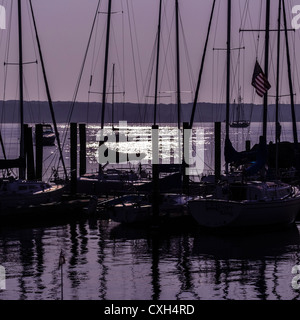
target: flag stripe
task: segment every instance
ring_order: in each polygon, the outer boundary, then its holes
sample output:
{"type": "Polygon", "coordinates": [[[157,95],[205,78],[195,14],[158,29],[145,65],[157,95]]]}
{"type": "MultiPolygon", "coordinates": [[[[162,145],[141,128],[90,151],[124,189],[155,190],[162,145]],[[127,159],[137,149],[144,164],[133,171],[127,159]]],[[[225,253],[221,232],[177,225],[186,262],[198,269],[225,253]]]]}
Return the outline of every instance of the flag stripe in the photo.
{"type": "Polygon", "coordinates": [[[252,79],[252,86],[256,89],[256,93],[261,97],[263,97],[266,92],[271,88],[271,86],[261,68],[257,61],[256,61],[252,79]]]}

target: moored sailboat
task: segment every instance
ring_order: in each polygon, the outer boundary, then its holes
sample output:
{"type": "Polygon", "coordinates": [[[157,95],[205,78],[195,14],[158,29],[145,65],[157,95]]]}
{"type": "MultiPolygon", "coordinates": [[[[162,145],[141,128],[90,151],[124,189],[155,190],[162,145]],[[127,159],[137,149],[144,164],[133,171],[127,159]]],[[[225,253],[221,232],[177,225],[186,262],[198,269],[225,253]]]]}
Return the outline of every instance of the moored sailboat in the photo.
{"type": "MultiPolygon", "coordinates": [[[[62,193],[64,192],[65,186],[61,184],[54,185],[42,181],[38,181],[27,171],[27,179],[26,176],[26,157],[28,163],[28,151],[25,147],[25,131],[23,102],[23,64],[22,23],[22,1],[18,0],[17,6],[18,10],[18,27],[19,49],[19,94],[20,124],[19,155],[18,159],[7,159],[4,149],[4,145],[2,145],[4,157],[0,162],[0,168],[4,170],[3,178],[0,179],[0,218],[13,217],[17,214],[27,212],[34,207],[36,208],[44,204],[60,200],[62,193]],[[10,168],[18,168],[19,172],[18,177],[12,177],[10,168]]],[[[50,95],[43,62],[40,45],[37,32],[31,1],[29,1],[31,12],[36,34],[45,83],[47,94],[49,99],[50,95]]],[[[50,98],[49,103],[56,131],[57,131],[51,100],[50,98]]],[[[56,138],[59,144],[59,138],[57,134],[56,138]]],[[[30,130],[30,140],[32,138],[30,130]]],[[[61,150],[59,145],[59,150],[61,150]]],[[[61,157],[63,163],[63,158],[61,157]]]]}
{"type": "MultiPolygon", "coordinates": [[[[255,227],[281,225],[280,226],[293,224],[300,210],[300,193],[298,188],[285,183],[279,180],[267,181],[264,176],[266,171],[265,167],[267,158],[266,134],[267,122],[267,91],[270,87],[268,80],[268,51],[269,39],[268,35],[269,29],[270,0],[267,0],[266,15],[266,22],[265,67],[266,73],[264,74],[256,60],[252,83],[259,95],[264,98],[263,136],[260,138],[260,142],[258,150],[256,154],[256,162],[248,167],[244,167],[243,171],[239,173],[229,173],[228,166],[231,162],[247,158],[247,153],[243,152],[239,153],[233,148],[229,138],[229,119],[230,65],[230,33],[231,11],[231,1],[228,0],[227,65],[227,80],[226,129],[225,150],[226,174],[221,182],[218,183],[213,193],[207,197],[199,197],[188,202],[190,212],[199,225],[212,228],[243,227],[255,227]],[[254,174],[258,177],[260,172],[264,174],[260,178],[253,178],[254,174]]],[[[279,1],[279,9],[281,6],[281,1],[279,1]]]]}

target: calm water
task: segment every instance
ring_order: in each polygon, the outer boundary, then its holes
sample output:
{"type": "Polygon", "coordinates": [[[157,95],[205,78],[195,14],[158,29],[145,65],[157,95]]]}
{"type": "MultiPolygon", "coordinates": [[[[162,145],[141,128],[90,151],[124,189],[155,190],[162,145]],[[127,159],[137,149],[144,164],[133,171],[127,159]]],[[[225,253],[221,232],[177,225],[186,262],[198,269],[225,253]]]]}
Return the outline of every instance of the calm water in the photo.
{"type": "MultiPolygon", "coordinates": [[[[293,289],[291,282],[295,275],[291,273],[293,266],[300,265],[300,224],[281,231],[267,231],[250,234],[219,235],[206,232],[194,226],[181,226],[176,228],[154,229],[136,229],[125,227],[113,222],[96,219],[84,219],[80,221],[55,222],[23,226],[0,226],[0,265],[4,266],[6,271],[6,290],[0,290],[0,299],[29,299],[33,300],[44,299],[54,300],[61,298],[61,271],[58,267],[60,250],[63,250],[66,262],[63,266],[63,299],[147,300],[152,299],[190,300],[207,299],[221,300],[228,299],[250,300],[255,299],[282,300],[299,299],[300,291],[293,289]]],[[[204,151],[205,170],[209,171],[212,167],[213,159],[213,124],[206,124],[200,146],[204,151]]],[[[232,141],[239,150],[244,146],[244,140],[251,138],[252,144],[257,142],[257,138],[261,131],[259,124],[252,124],[249,129],[240,132],[232,130],[232,141]]],[[[95,170],[97,166],[95,137],[97,130],[97,126],[88,128],[88,170],[95,170]]],[[[17,155],[17,127],[8,124],[1,128],[6,142],[10,140],[9,156],[17,155]],[[11,127],[13,131],[9,134],[11,127]]],[[[123,147],[128,152],[143,151],[150,149],[146,142],[139,143],[125,143],[123,147]]],[[[45,148],[45,168],[51,167],[55,161],[56,147],[45,148]]],[[[291,126],[286,123],[284,132],[286,140],[291,139],[291,126]]],[[[67,138],[64,151],[68,165],[69,140],[67,138]]],[[[150,132],[147,128],[143,128],[146,141],[150,132]]],[[[59,129],[63,134],[63,125],[59,129]]]]}
{"type": "Polygon", "coordinates": [[[183,228],[175,230],[152,230],[128,228],[109,221],[87,220],[58,225],[15,228],[2,228],[0,235],[0,250],[1,264],[6,268],[6,290],[0,291],[0,299],[61,299],[61,271],[58,267],[60,250],[64,251],[66,262],[63,266],[63,285],[64,299],[138,300],[143,299],[147,300],[156,299],[187,300],[210,299],[218,300],[229,299],[279,299],[299,299],[300,292],[293,289],[291,282],[294,276],[291,272],[293,266],[300,264],[299,247],[299,235],[300,225],[281,231],[271,231],[245,235],[213,235],[199,229],[183,228]]]}

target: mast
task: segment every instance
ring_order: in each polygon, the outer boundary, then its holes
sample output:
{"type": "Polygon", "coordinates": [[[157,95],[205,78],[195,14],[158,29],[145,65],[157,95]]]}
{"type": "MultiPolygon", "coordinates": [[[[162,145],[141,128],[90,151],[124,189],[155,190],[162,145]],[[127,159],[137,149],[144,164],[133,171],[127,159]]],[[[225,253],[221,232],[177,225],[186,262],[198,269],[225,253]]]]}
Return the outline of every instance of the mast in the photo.
{"type": "Polygon", "coordinates": [[[112,0],[109,0],[108,5],[107,27],[106,38],[105,58],[104,71],[103,85],[102,96],[102,110],[101,125],[101,129],[105,128],[104,127],[105,106],[106,102],[106,95],[107,79],[108,59],[109,47],[110,33],[111,13],[112,0]]]}
{"type": "Polygon", "coordinates": [[[65,176],[67,179],[67,172],[63,156],[63,154],[61,146],[59,133],[57,127],[54,110],[53,104],[51,96],[46,73],[44,61],[41,48],[39,37],[37,30],[37,28],[31,0],[29,2],[30,4],[31,12],[34,26],[37,43],[40,58],[43,76],[46,89],[46,92],[51,114],[53,124],[59,152],[60,158],[62,162],[62,164],[65,176]]]}
{"type": "Polygon", "coordinates": [[[195,96],[192,109],[189,127],[192,128],[193,126],[195,114],[198,98],[201,81],[202,77],[205,59],[206,54],[207,50],[208,43],[210,32],[213,16],[216,0],[214,0],[212,6],[210,17],[206,39],[203,53],[201,63],[198,79],[196,88],[195,92],[195,96]]]}
{"type": "Polygon", "coordinates": [[[112,83],[112,129],[114,129],[114,89],[115,73],[115,63],[113,63],[113,68],[112,83]]]}
{"type": "Polygon", "coordinates": [[[180,76],[180,59],[179,40],[179,15],[178,0],[175,0],[176,21],[176,61],[177,81],[177,99],[178,125],[178,129],[180,129],[181,119],[181,95],[180,76]]]}
{"type": "MultiPolygon", "coordinates": [[[[264,72],[266,77],[267,80],[268,78],[268,74],[269,54],[269,42],[270,22],[270,0],[266,0],[266,18],[265,37],[265,68],[264,72]]],[[[268,97],[267,92],[264,96],[263,115],[263,135],[264,143],[266,143],[267,131],[267,117],[268,101],[268,97]]]]}
{"type": "Polygon", "coordinates": [[[280,134],[279,129],[279,85],[280,65],[280,42],[281,38],[280,34],[281,14],[281,0],[279,0],[278,11],[278,23],[277,44],[277,61],[276,82],[276,100],[275,121],[276,124],[275,129],[275,138],[276,148],[275,171],[277,177],[278,169],[278,147],[280,134]]]}
{"type": "MultiPolygon", "coordinates": [[[[226,85],[226,140],[229,139],[229,118],[230,98],[230,60],[231,40],[231,0],[228,0],[227,5],[227,64],[226,85]]],[[[226,167],[225,170],[227,174],[228,172],[228,163],[226,163],[226,167]]]]}
{"type": "Polygon", "coordinates": [[[157,106],[158,88],[158,79],[159,61],[160,43],[161,24],[161,16],[162,0],[160,0],[159,9],[159,19],[158,23],[157,40],[157,46],[156,65],[156,70],[155,85],[155,89],[154,108],[154,125],[156,125],[157,111],[157,106]]]}
{"type": "MultiPolygon", "coordinates": [[[[22,13],[21,0],[18,0],[18,30],[19,52],[19,83],[20,115],[20,156],[21,160],[25,158],[24,137],[24,115],[23,94],[23,55],[22,34],[22,13]]],[[[25,168],[21,164],[19,168],[19,179],[25,180],[25,168]]]]}
{"type": "Polygon", "coordinates": [[[292,117],[293,133],[294,143],[296,147],[297,149],[298,147],[298,143],[297,128],[296,121],[295,108],[294,101],[293,86],[292,82],[291,69],[290,54],[289,49],[287,27],[286,15],[285,4],[283,0],[282,2],[283,9],[284,25],[285,38],[286,50],[287,59],[288,75],[289,87],[290,93],[291,109],[292,117]]]}

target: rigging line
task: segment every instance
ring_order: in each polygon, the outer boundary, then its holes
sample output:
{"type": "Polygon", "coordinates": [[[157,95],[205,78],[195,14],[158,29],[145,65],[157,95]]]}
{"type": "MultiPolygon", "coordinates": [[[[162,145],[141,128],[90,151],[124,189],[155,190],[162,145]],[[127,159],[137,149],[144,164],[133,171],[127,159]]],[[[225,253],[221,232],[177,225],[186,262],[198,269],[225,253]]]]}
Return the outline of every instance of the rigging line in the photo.
{"type": "Polygon", "coordinates": [[[206,53],[207,45],[208,43],[211,26],[215,6],[215,2],[217,1],[214,0],[212,6],[210,17],[206,39],[203,53],[202,58],[199,75],[198,79],[197,86],[195,93],[195,99],[194,99],[192,112],[189,125],[190,125],[191,129],[193,125],[195,112],[197,104],[199,91],[201,82],[202,75],[204,64],[206,53]]]}
{"type": "MultiPolygon", "coordinates": [[[[7,81],[8,71],[8,67],[5,67],[4,70],[4,74],[3,101],[3,107],[1,117],[1,131],[2,129],[2,123],[4,123],[5,114],[4,109],[5,111],[6,99],[6,91],[7,81]]],[[[5,53],[6,51],[5,58],[6,59],[8,60],[9,52],[10,48],[9,43],[10,45],[11,30],[13,6],[13,1],[11,1],[10,12],[8,31],[8,35],[7,39],[5,53]]],[[[9,140],[10,140],[11,143],[13,132],[12,134],[12,129],[11,131],[9,140]]],[[[8,156],[10,153],[10,148],[11,144],[9,144],[8,156]]],[[[5,149],[3,149],[3,153],[7,152],[5,150],[5,149]]],[[[14,115],[13,113],[13,117],[14,119],[14,115]]]]}
{"type": "MultiPolygon", "coordinates": [[[[94,71],[98,62],[98,59],[100,54],[100,50],[103,40],[104,36],[104,32],[102,32],[102,36],[101,34],[99,45],[98,42],[95,40],[98,38],[99,20],[100,20],[97,15],[96,18],[96,24],[94,28],[95,32],[94,31],[93,47],[92,54],[91,67],[90,71],[91,79],[92,80],[92,79],[94,75],[94,71]],[[98,43],[98,50],[96,50],[96,49],[98,43]],[[97,56],[96,54],[97,51],[97,56]]],[[[92,81],[91,81],[90,82],[90,86],[92,85],[92,81]]],[[[91,32],[93,33],[92,30],[91,32]]]]}
{"type": "MultiPolygon", "coordinates": [[[[122,72],[124,74],[120,75],[122,76],[122,83],[123,91],[124,93],[126,88],[125,75],[125,29],[124,18],[124,14],[123,1],[121,1],[122,19],[122,23],[121,21],[122,27],[122,61],[123,65],[122,72]]],[[[125,100],[125,97],[124,98],[125,100]]],[[[124,104],[124,101],[123,102],[124,104]]]]}
{"type": "Polygon", "coordinates": [[[136,88],[137,100],[139,107],[138,109],[139,111],[140,120],[142,120],[142,118],[140,106],[140,98],[138,80],[136,67],[135,58],[135,54],[133,42],[133,38],[131,22],[131,18],[130,11],[129,7],[128,0],[126,0],[128,15],[129,33],[130,37],[130,41],[132,53],[133,64],[134,74],[135,84],[136,88]]]}
{"type": "MultiPolygon", "coordinates": [[[[114,27],[112,23],[111,28],[112,32],[115,46],[116,48],[116,55],[119,67],[120,65],[121,67],[121,64],[117,48],[117,46],[115,34],[114,27]]],[[[121,68],[119,68],[119,71],[121,80],[123,79],[124,75],[122,75],[121,70],[120,72],[121,68]]],[[[122,92],[125,92],[125,88],[123,85],[123,89],[122,92]]]]}
{"type": "Polygon", "coordinates": [[[181,29],[182,38],[185,52],[187,66],[189,79],[190,87],[192,89],[191,91],[191,95],[195,89],[195,81],[193,73],[193,69],[191,64],[191,60],[190,60],[188,47],[186,38],[183,26],[183,22],[181,16],[181,11],[179,11],[179,18],[181,29]]]}
{"type": "Polygon", "coordinates": [[[53,106],[52,99],[49,88],[48,81],[47,77],[44,63],[41,49],[39,37],[36,24],[35,17],[31,0],[29,0],[30,7],[31,11],[32,20],[34,27],[36,39],[41,65],[43,76],[48,102],[51,116],[53,124],[58,147],[59,151],[60,158],[64,171],[66,180],[67,178],[67,173],[62,150],[59,134],[57,127],[54,110],[53,106]]]}
{"type": "MultiPolygon", "coordinates": [[[[175,87],[175,83],[171,84],[171,78],[167,61],[169,61],[168,56],[169,48],[171,52],[172,65],[176,64],[175,63],[173,52],[171,48],[171,32],[167,22],[166,11],[165,9],[164,11],[165,19],[166,23],[166,27],[169,35],[167,43],[167,45],[165,48],[165,42],[161,40],[164,56],[165,56],[164,60],[162,64],[163,67],[162,68],[160,81],[159,88],[162,88],[162,84],[165,72],[166,72],[169,85],[170,88],[175,87]]],[[[173,14],[173,19],[171,25],[171,29],[174,22],[174,16],[173,14]]]]}
{"type": "MultiPolygon", "coordinates": [[[[131,1],[131,5],[132,9],[131,8],[132,13],[132,17],[134,29],[132,30],[136,31],[134,33],[136,45],[137,56],[138,60],[139,69],[141,82],[142,82],[142,88],[144,88],[144,82],[143,71],[141,61],[139,48],[138,43],[137,30],[135,18],[134,9],[132,2],[131,1]]],[[[139,102],[141,98],[139,95],[139,102]]],[[[128,2],[128,0],[127,0],[127,4],[128,2]]]]}
{"type": "Polygon", "coordinates": [[[67,121],[67,125],[65,127],[63,134],[64,138],[63,139],[62,147],[64,148],[67,136],[67,133],[74,108],[78,93],[82,77],[85,64],[87,57],[90,44],[91,41],[94,28],[97,18],[99,6],[100,6],[101,0],[99,0],[97,6],[95,15],[92,24],[91,30],[87,44],[86,50],[84,56],[83,62],[80,71],[78,79],[76,84],[75,91],[73,97],[73,99],[69,113],[67,121]]]}
{"type": "Polygon", "coordinates": [[[157,39],[157,33],[156,36],[152,50],[148,67],[146,74],[145,87],[143,90],[143,93],[145,97],[145,105],[148,101],[147,97],[150,95],[150,90],[152,79],[153,71],[154,67],[155,55],[155,51],[157,39]]]}
{"type": "MultiPolygon", "coordinates": [[[[44,178],[49,171],[50,167],[53,167],[54,166],[53,163],[55,164],[57,160],[56,158],[57,156],[55,153],[55,155],[50,161],[48,166],[44,171],[42,175],[42,178],[44,178]]],[[[45,163],[46,160],[51,159],[49,158],[53,155],[49,155],[43,162],[45,163]]],[[[59,163],[59,158],[58,161],[59,163]]]]}
{"type": "Polygon", "coordinates": [[[24,97],[27,96],[27,104],[25,104],[25,100],[23,105],[27,105],[27,108],[29,112],[28,111],[29,115],[29,118],[32,120],[29,122],[35,123],[35,122],[32,109],[31,106],[31,101],[28,88],[25,76],[24,75],[23,81],[24,85],[23,83],[24,89],[24,97]]]}
{"type": "MultiPolygon", "coordinates": [[[[10,48],[11,29],[12,19],[13,5],[13,1],[11,1],[10,12],[8,30],[8,34],[6,43],[5,54],[5,60],[7,61],[9,56],[10,48]]],[[[2,118],[1,125],[4,121],[5,113],[4,113],[6,97],[6,91],[8,72],[8,67],[5,67],[4,69],[4,73],[3,92],[3,107],[1,117],[2,118]]]]}
{"type": "MultiPolygon", "coordinates": [[[[157,40],[157,34],[156,32],[155,39],[152,50],[148,67],[146,74],[145,87],[144,92],[143,92],[145,97],[148,98],[146,97],[150,96],[150,90],[152,79],[153,72],[154,68],[154,64],[156,52],[157,40]]],[[[146,99],[145,103],[149,102],[148,101],[148,99],[146,99]]]]}
{"type": "MultiPolygon", "coordinates": [[[[36,67],[37,91],[38,110],[38,116],[39,122],[41,122],[41,118],[40,113],[41,112],[40,107],[40,90],[39,79],[39,75],[38,68],[36,67]]],[[[32,46],[34,50],[35,59],[36,59],[35,63],[38,64],[37,57],[38,57],[37,50],[34,38],[34,28],[33,23],[30,18],[30,24],[31,34],[33,46],[32,46]]],[[[30,9],[28,5],[27,6],[27,11],[29,18],[30,16],[30,9]]]]}

